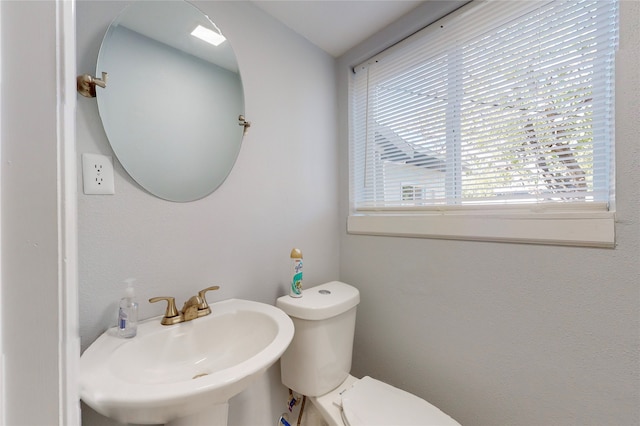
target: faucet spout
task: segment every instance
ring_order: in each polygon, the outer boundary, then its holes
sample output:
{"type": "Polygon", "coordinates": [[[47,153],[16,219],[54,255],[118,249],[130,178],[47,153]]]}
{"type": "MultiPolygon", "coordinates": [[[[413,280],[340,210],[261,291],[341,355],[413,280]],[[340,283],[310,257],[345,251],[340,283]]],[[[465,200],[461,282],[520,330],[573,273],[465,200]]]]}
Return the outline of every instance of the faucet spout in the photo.
{"type": "Polygon", "coordinates": [[[189,321],[198,318],[198,309],[202,302],[202,298],[199,296],[193,296],[187,301],[186,301],[183,307],[182,312],[185,321],[189,321]]]}

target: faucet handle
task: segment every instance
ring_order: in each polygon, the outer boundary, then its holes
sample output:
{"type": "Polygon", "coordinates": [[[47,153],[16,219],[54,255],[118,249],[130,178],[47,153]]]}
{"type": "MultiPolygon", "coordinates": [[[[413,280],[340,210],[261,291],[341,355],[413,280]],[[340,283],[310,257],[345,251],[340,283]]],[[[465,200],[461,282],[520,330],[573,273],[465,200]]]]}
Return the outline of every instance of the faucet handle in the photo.
{"type": "Polygon", "coordinates": [[[221,287],[218,286],[213,286],[206,288],[198,292],[198,295],[201,300],[201,302],[199,306],[198,307],[198,316],[202,316],[207,315],[211,313],[211,310],[208,304],[205,296],[206,292],[210,291],[217,290],[221,287]]]}
{"type": "Polygon", "coordinates": [[[149,299],[149,303],[154,303],[159,301],[166,300],[167,302],[167,306],[165,314],[161,321],[161,324],[166,325],[170,325],[178,323],[184,321],[182,314],[177,310],[174,297],[155,297],[149,299]]]}

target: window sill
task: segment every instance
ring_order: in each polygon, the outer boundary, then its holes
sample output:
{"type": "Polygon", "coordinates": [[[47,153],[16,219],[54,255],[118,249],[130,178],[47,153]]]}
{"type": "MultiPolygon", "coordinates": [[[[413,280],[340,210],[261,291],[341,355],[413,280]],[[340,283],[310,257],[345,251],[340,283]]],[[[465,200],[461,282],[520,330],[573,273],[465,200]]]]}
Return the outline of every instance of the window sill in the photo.
{"type": "Polygon", "coordinates": [[[613,248],[615,244],[615,212],[516,213],[512,212],[463,213],[458,212],[436,213],[406,214],[377,213],[371,214],[355,214],[348,216],[347,229],[348,234],[444,239],[540,244],[591,247],[613,248]]]}

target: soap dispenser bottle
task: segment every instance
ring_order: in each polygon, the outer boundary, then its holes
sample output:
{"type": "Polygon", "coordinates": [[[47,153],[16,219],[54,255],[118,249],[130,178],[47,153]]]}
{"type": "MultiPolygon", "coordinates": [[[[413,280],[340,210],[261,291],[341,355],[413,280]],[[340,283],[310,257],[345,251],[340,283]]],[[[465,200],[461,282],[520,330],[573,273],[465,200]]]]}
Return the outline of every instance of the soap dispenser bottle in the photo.
{"type": "Polygon", "coordinates": [[[123,338],[131,338],[135,336],[137,332],[138,310],[138,305],[135,299],[135,291],[132,282],[136,280],[131,278],[126,280],[127,286],[124,296],[120,300],[119,305],[117,331],[119,336],[123,338]]]}

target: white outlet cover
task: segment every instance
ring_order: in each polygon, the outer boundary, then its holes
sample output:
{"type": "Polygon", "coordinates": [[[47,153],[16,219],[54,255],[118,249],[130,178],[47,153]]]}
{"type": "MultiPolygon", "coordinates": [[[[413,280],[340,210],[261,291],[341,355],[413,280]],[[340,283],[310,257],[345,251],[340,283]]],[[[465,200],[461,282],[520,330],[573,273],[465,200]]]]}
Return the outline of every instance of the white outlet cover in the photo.
{"type": "Polygon", "coordinates": [[[114,176],[113,161],[112,157],[98,154],[90,154],[86,153],[82,155],[83,177],[83,186],[84,194],[90,195],[94,194],[101,195],[110,195],[115,193],[114,176]]]}

